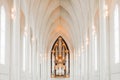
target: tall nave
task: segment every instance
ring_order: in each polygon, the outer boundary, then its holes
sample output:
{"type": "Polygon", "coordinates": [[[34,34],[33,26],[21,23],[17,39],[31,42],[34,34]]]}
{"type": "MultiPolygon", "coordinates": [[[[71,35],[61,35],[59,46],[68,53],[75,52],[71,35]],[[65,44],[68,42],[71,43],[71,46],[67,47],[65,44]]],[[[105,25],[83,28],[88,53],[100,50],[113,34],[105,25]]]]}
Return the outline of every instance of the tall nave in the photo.
{"type": "Polygon", "coordinates": [[[0,80],[120,80],[120,0],[0,0],[0,80]]]}

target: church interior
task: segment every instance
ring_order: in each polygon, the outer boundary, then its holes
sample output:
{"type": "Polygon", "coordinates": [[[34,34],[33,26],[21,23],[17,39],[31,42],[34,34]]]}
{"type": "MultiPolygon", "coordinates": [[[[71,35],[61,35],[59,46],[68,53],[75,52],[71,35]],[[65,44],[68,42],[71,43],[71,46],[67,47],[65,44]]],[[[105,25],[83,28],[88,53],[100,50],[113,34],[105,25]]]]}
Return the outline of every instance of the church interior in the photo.
{"type": "Polygon", "coordinates": [[[120,80],[120,0],[0,0],[0,80],[120,80]]]}

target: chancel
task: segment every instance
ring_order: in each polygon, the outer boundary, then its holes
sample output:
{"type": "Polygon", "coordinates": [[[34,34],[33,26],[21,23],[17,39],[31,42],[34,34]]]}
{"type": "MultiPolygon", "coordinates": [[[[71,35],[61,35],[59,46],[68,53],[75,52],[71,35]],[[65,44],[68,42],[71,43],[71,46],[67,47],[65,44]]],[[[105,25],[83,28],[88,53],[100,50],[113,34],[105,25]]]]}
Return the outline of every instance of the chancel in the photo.
{"type": "Polygon", "coordinates": [[[0,80],[120,80],[120,0],[0,0],[0,80]]]}

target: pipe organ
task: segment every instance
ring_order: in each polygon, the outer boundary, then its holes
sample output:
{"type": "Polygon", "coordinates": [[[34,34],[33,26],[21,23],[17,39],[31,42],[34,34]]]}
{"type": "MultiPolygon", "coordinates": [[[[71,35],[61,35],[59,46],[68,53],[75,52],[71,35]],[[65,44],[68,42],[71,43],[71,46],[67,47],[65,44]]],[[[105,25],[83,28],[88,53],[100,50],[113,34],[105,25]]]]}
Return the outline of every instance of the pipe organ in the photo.
{"type": "Polygon", "coordinates": [[[54,78],[61,77],[68,78],[70,74],[70,52],[68,47],[64,39],[60,36],[59,38],[58,36],[58,38],[55,42],[52,48],[51,53],[51,77],[54,78]]]}

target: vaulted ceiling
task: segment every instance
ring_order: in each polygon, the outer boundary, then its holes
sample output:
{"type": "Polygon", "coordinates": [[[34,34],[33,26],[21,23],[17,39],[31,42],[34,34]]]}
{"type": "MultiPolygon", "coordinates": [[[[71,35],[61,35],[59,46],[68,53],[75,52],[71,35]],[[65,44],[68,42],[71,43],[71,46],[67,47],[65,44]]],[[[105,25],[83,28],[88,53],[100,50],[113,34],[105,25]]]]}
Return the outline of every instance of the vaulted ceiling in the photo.
{"type": "Polygon", "coordinates": [[[45,44],[44,47],[49,46],[52,44],[59,35],[63,36],[68,43],[73,47],[74,45],[74,47],[78,46],[77,44],[79,43],[81,38],[86,31],[87,31],[87,27],[89,27],[91,22],[91,20],[95,15],[96,10],[97,12],[99,0],[21,0],[21,7],[23,12],[27,18],[28,22],[31,24],[33,29],[36,34],[37,38],[42,39],[41,43],[45,44]]]}

